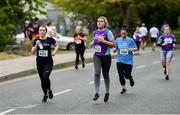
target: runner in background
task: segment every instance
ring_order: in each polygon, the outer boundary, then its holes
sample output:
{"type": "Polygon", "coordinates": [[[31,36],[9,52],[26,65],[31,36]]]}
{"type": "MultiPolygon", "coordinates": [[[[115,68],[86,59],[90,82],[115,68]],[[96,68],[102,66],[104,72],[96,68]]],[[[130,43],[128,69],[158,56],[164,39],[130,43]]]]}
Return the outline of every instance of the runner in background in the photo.
{"type": "Polygon", "coordinates": [[[76,26],[75,32],[76,32],[74,35],[75,49],[76,54],[75,65],[75,69],[78,70],[79,58],[80,55],[82,63],[82,68],[86,67],[85,66],[85,62],[84,64],[85,59],[84,58],[84,54],[86,46],[85,47],[86,36],[83,32],[83,30],[82,26],[76,26]]]}
{"type": "Polygon", "coordinates": [[[140,28],[140,32],[142,36],[142,39],[141,46],[143,50],[145,49],[148,39],[148,32],[147,28],[146,28],[144,23],[142,23],[142,26],[140,28]]]}
{"type": "Polygon", "coordinates": [[[142,39],[142,37],[139,26],[137,26],[135,31],[133,35],[133,37],[136,43],[137,49],[138,54],[139,54],[139,50],[142,39]]]}
{"type": "Polygon", "coordinates": [[[164,69],[165,79],[168,80],[169,80],[169,77],[171,68],[171,64],[173,56],[173,50],[175,47],[176,40],[174,35],[170,33],[170,27],[167,23],[165,26],[164,24],[164,33],[159,37],[158,41],[158,45],[161,46],[160,56],[161,58],[162,65],[164,69]]]}
{"type": "Polygon", "coordinates": [[[155,24],[152,25],[154,26],[150,28],[149,32],[152,44],[152,51],[155,51],[155,48],[156,46],[159,33],[159,31],[157,27],[156,28],[155,24]]]}

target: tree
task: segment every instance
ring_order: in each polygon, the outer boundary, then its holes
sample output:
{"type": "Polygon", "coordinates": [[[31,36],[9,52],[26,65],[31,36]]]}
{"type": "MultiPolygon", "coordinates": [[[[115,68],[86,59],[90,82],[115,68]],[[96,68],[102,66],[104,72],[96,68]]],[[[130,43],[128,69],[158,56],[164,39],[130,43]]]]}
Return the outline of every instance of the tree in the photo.
{"type": "MultiPolygon", "coordinates": [[[[98,16],[103,15],[107,17],[110,21],[111,25],[113,28],[117,27],[119,28],[124,24],[131,28],[137,24],[144,22],[149,27],[153,25],[151,24],[155,24],[159,27],[163,24],[164,20],[175,28],[177,27],[177,21],[178,17],[180,14],[180,0],[74,0],[54,0],[54,2],[58,7],[62,7],[65,11],[72,12],[75,14],[81,14],[82,16],[92,20],[95,22],[98,16]]],[[[94,24],[89,24],[91,25],[95,24],[93,23],[94,24]]]]}
{"type": "Polygon", "coordinates": [[[6,44],[13,43],[12,39],[12,35],[16,33],[18,29],[22,27],[23,24],[26,19],[31,19],[37,13],[46,13],[41,9],[43,8],[45,4],[44,4],[43,0],[8,0],[0,0],[0,50],[4,50],[3,49],[6,44]]]}

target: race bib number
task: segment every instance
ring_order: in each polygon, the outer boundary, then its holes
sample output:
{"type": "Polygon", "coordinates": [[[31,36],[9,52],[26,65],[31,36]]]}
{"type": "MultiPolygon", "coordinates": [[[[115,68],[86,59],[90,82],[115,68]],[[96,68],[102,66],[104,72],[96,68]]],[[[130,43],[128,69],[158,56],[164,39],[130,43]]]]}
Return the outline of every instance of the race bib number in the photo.
{"type": "Polygon", "coordinates": [[[120,54],[125,55],[129,54],[128,53],[128,49],[120,49],[120,54]]]}
{"type": "Polygon", "coordinates": [[[81,44],[81,40],[75,40],[76,45],[77,44],[81,44]]]}
{"type": "Polygon", "coordinates": [[[173,43],[172,42],[172,39],[168,38],[167,37],[164,41],[169,44],[173,43]]]}
{"type": "Polygon", "coordinates": [[[48,57],[48,51],[46,50],[39,50],[39,54],[37,54],[41,57],[48,57]]]}
{"type": "Polygon", "coordinates": [[[101,52],[101,46],[97,45],[94,47],[95,51],[96,52],[101,52]]]}

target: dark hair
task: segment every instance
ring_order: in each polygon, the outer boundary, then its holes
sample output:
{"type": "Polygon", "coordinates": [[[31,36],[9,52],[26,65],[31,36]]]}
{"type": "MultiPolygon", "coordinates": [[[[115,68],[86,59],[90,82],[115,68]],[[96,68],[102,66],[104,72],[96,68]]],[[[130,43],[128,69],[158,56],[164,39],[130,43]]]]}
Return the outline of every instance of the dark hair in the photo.
{"type": "Polygon", "coordinates": [[[47,26],[50,26],[51,25],[51,21],[48,21],[47,26]]]}
{"type": "Polygon", "coordinates": [[[40,19],[38,18],[36,16],[34,20],[37,21],[40,19]]]}
{"type": "Polygon", "coordinates": [[[121,30],[126,30],[124,31],[128,32],[127,26],[126,25],[122,25],[121,30]]]}

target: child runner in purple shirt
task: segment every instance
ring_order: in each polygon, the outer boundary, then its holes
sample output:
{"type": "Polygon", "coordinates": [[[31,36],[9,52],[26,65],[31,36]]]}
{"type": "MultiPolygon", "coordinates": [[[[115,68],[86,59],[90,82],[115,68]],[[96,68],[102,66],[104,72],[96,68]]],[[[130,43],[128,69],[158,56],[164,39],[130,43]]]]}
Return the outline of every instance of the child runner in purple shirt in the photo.
{"type": "Polygon", "coordinates": [[[171,61],[173,57],[173,50],[175,46],[176,40],[174,35],[172,34],[170,34],[170,27],[169,25],[165,25],[164,28],[164,33],[159,37],[158,41],[158,45],[161,46],[161,50],[160,54],[162,65],[164,69],[164,74],[166,75],[165,79],[168,80],[169,80],[169,76],[171,67],[171,61]]]}

